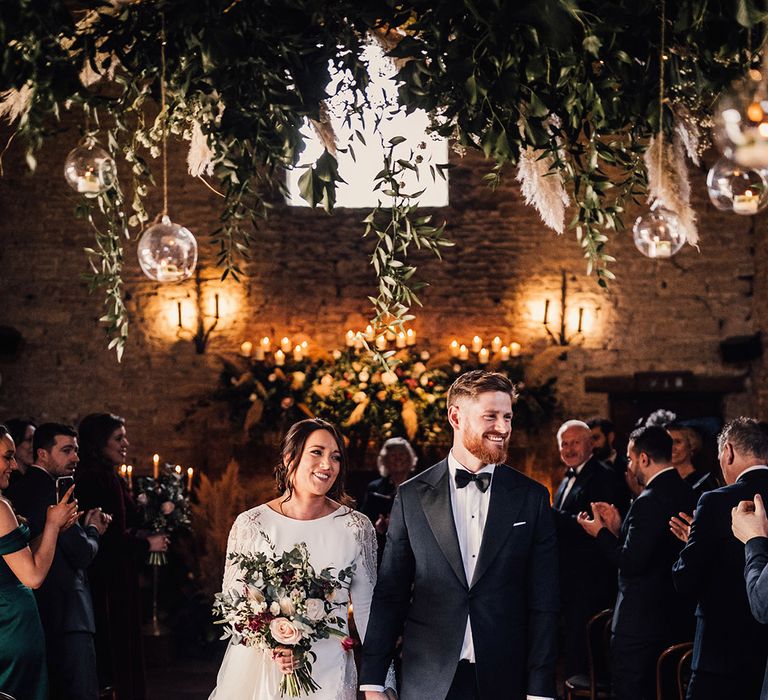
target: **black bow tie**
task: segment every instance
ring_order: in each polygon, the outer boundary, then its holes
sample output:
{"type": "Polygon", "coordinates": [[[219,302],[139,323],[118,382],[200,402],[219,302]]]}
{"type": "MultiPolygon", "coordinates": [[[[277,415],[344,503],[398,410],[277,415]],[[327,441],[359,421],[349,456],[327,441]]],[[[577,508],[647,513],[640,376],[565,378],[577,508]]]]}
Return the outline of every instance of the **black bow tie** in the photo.
{"type": "Polygon", "coordinates": [[[568,468],[565,473],[565,478],[576,477],[577,473],[576,469],[572,468],[568,468]]]}
{"type": "Polygon", "coordinates": [[[490,473],[486,472],[475,474],[463,469],[457,469],[455,475],[455,481],[456,487],[460,489],[465,487],[471,482],[475,482],[478,489],[482,492],[486,492],[490,485],[492,476],[490,473]]]}

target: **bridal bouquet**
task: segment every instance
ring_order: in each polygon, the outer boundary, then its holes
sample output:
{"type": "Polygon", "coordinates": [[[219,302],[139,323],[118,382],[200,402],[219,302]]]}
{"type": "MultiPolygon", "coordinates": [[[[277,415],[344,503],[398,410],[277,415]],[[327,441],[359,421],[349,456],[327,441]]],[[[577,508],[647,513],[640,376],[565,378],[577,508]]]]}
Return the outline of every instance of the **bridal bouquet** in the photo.
{"type": "Polygon", "coordinates": [[[330,567],[317,573],[310,563],[306,544],[300,543],[280,555],[233,553],[228,556],[242,572],[238,579],[242,587],[216,594],[214,612],[222,618],[216,622],[225,626],[222,639],[232,638],[235,643],[270,651],[279,646],[291,647],[295,657],[301,660],[300,667],[291,674],[283,675],[280,685],[281,695],[295,697],[314,692],[320,688],[312,677],[312,660],[316,658],[310,648],[315,641],[333,636],[345,638],[344,619],[340,614],[346,614],[346,603],[335,603],[336,592],[350,584],[354,566],[342,569],[334,576],[330,567]]]}

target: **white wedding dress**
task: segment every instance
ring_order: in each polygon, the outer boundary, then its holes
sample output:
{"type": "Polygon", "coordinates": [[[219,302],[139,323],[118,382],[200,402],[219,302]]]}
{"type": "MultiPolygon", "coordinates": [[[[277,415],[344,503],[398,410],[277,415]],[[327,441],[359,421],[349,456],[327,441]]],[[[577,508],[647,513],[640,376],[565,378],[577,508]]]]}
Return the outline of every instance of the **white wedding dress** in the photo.
{"type": "MultiPolygon", "coordinates": [[[[350,588],[339,591],[339,602],[345,603],[339,614],[344,618],[349,595],[354,607],[354,619],[361,638],[365,636],[376,575],[376,538],[371,522],[366,516],[343,506],[333,513],[317,519],[306,521],[292,519],[278,513],[265,504],[238,515],[228,539],[227,555],[236,552],[273,554],[268,541],[274,542],[276,554],[292,549],[297,543],[306,542],[312,566],[318,572],[329,565],[337,571],[354,564],[355,569],[350,588]]],[[[230,641],[217,677],[217,685],[208,700],[268,700],[281,698],[279,687],[281,673],[268,654],[256,648],[234,644],[230,641]]],[[[311,650],[318,656],[312,664],[312,676],[321,689],[308,696],[313,700],[355,700],[357,696],[357,674],[352,651],[345,651],[338,636],[316,641],[311,650]]],[[[227,559],[224,572],[223,591],[241,587],[238,578],[239,570],[227,559]]]]}

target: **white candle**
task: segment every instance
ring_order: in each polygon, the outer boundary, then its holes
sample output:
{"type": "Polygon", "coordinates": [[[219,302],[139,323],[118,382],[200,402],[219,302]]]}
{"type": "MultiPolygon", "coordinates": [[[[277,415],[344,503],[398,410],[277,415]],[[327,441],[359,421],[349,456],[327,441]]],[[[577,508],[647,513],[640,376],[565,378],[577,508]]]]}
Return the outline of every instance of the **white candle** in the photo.
{"type": "Polygon", "coordinates": [[[281,350],[285,353],[286,353],[290,352],[292,348],[292,344],[290,339],[287,337],[283,337],[281,341],[281,350]]]}
{"type": "Polygon", "coordinates": [[[300,345],[296,345],[293,351],[293,357],[296,362],[303,360],[303,350],[301,345],[299,344],[300,345]]]}
{"type": "Polygon", "coordinates": [[[285,354],[280,348],[274,353],[275,363],[276,366],[283,366],[285,362],[285,354]]]}
{"type": "Polygon", "coordinates": [[[120,472],[121,476],[125,479],[127,475],[127,465],[123,463],[120,467],[120,472]]]}
{"type": "Polygon", "coordinates": [[[450,353],[451,357],[457,357],[459,353],[459,344],[457,340],[453,339],[450,344],[450,353]]]}
{"type": "Polygon", "coordinates": [[[182,469],[181,465],[177,464],[176,466],[175,464],[175,472],[180,475],[182,473],[182,469]]]}
{"type": "Polygon", "coordinates": [[[387,341],[384,335],[380,335],[376,337],[375,345],[378,350],[385,350],[387,346],[387,341]]]}
{"type": "Polygon", "coordinates": [[[521,351],[521,344],[517,342],[512,342],[510,346],[510,354],[515,357],[519,356],[521,351]]]}
{"type": "Polygon", "coordinates": [[[354,343],[353,344],[355,349],[359,350],[362,349],[363,345],[363,340],[361,336],[362,335],[356,334],[354,339],[354,343]]]}
{"type": "Polygon", "coordinates": [[[355,334],[351,329],[347,331],[345,338],[347,347],[353,347],[355,338],[355,334]]]}
{"type": "Polygon", "coordinates": [[[484,347],[480,349],[478,355],[478,359],[480,364],[487,364],[489,360],[489,350],[484,347]]]}
{"type": "Polygon", "coordinates": [[[469,358],[469,351],[466,345],[462,344],[459,349],[458,355],[458,359],[461,360],[468,360],[469,358]]]}
{"type": "Polygon", "coordinates": [[[301,344],[300,344],[305,354],[307,352],[308,348],[308,341],[304,340],[306,341],[302,341],[301,344]]]}
{"type": "Polygon", "coordinates": [[[187,468],[187,478],[188,476],[187,489],[190,493],[192,489],[194,471],[192,467],[187,468]]]}
{"type": "Polygon", "coordinates": [[[253,343],[249,341],[244,341],[240,347],[240,352],[243,357],[250,357],[252,353],[253,349],[253,343]]]}
{"type": "Polygon", "coordinates": [[[493,339],[491,343],[491,351],[495,353],[499,352],[502,346],[502,342],[500,337],[496,335],[493,339]]]}
{"type": "Polygon", "coordinates": [[[416,342],[416,332],[412,329],[407,329],[406,334],[406,342],[408,346],[413,346],[416,342]]]}
{"type": "Polygon", "coordinates": [[[733,199],[733,204],[732,209],[734,213],[745,215],[750,215],[758,213],[759,199],[757,196],[752,194],[751,190],[746,190],[743,195],[735,195],[733,199]]]}
{"type": "Polygon", "coordinates": [[[77,191],[84,194],[97,193],[100,191],[101,187],[97,177],[93,172],[89,170],[81,177],[77,181],[77,191]]]}
{"type": "Polygon", "coordinates": [[[375,336],[373,327],[369,324],[366,328],[365,333],[365,339],[368,341],[373,341],[375,336]]]}
{"type": "Polygon", "coordinates": [[[472,352],[479,353],[482,347],[482,340],[479,336],[475,335],[472,342],[472,352]]]}
{"type": "Polygon", "coordinates": [[[263,361],[265,358],[265,353],[261,345],[260,345],[256,347],[254,354],[254,359],[258,361],[263,361]]]}
{"type": "Polygon", "coordinates": [[[389,326],[386,331],[386,339],[387,341],[391,341],[395,340],[396,336],[395,332],[389,326]]]}
{"type": "Polygon", "coordinates": [[[156,481],[159,476],[159,456],[156,452],[152,457],[153,461],[153,476],[156,481]]]}
{"type": "Polygon", "coordinates": [[[132,479],[133,465],[128,465],[127,468],[127,476],[128,486],[129,490],[132,490],[132,479]]]}
{"type": "Polygon", "coordinates": [[[405,348],[407,343],[406,334],[402,332],[398,332],[396,339],[396,348],[405,348]]]}
{"type": "Polygon", "coordinates": [[[504,345],[500,348],[500,359],[501,361],[505,361],[509,359],[510,355],[510,349],[508,346],[504,345]]]}
{"type": "Polygon", "coordinates": [[[266,353],[270,351],[271,347],[271,342],[269,337],[263,337],[260,342],[260,346],[264,353],[266,353]]]}

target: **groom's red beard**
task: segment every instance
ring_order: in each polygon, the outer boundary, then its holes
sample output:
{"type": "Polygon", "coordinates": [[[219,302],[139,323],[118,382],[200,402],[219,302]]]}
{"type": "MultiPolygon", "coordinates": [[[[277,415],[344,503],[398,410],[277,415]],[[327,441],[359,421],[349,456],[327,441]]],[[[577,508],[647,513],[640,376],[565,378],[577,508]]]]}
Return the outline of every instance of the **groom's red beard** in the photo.
{"type": "Polygon", "coordinates": [[[500,464],[505,462],[509,445],[510,433],[505,436],[492,430],[482,434],[468,431],[463,435],[463,445],[469,452],[484,464],[500,464]],[[495,436],[504,437],[503,441],[496,446],[484,441],[486,436],[495,436]]]}

